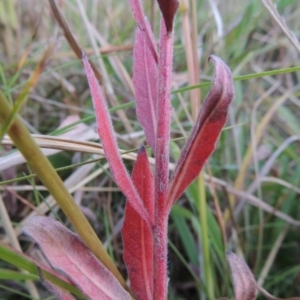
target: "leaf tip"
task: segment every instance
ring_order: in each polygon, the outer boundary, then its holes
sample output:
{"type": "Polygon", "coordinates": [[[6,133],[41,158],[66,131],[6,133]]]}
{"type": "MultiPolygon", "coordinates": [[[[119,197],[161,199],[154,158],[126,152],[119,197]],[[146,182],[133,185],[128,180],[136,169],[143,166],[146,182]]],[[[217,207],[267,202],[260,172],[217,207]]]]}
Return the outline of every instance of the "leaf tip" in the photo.
{"type": "Polygon", "coordinates": [[[222,59],[217,56],[212,54],[212,56],[211,54],[208,58],[208,62],[211,63],[211,62],[215,64],[215,63],[219,62],[223,62],[224,66],[225,64],[222,60],[222,59]]]}
{"type": "Polygon", "coordinates": [[[145,152],[146,150],[144,145],[142,145],[139,149],[138,154],[141,154],[145,152]]]}
{"type": "Polygon", "coordinates": [[[91,67],[87,56],[85,52],[82,50],[82,58],[81,56],[83,64],[87,74],[90,73],[88,72],[91,67]]]}
{"type": "Polygon", "coordinates": [[[211,60],[215,61],[218,57],[212,54],[208,57],[208,62],[211,62],[211,60]]]}
{"type": "Polygon", "coordinates": [[[84,51],[82,49],[82,61],[84,65],[84,66],[86,70],[89,65],[90,67],[90,64],[88,60],[88,58],[84,51]]]}
{"type": "Polygon", "coordinates": [[[173,28],[174,18],[179,6],[179,1],[177,0],[168,0],[170,1],[162,0],[158,0],[158,2],[160,9],[162,13],[166,28],[168,34],[170,34],[172,32],[173,28]]]}
{"type": "Polygon", "coordinates": [[[45,226],[45,222],[47,222],[47,217],[41,216],[34,216],[27,220],[26,222],[22,227],[22,232],[25,234],[30,235],[31,230],[36,226],[45,226]]]}
{"type": "Polygon", "coordinates": [[[256,281],[253,274],[247,264],[237,255],[232,252],[227,251],[226,256],[228,261],[232,276],[233,284],[234,289],[235,299],[242,300],[254,300],[256,296],[256,281]]]}

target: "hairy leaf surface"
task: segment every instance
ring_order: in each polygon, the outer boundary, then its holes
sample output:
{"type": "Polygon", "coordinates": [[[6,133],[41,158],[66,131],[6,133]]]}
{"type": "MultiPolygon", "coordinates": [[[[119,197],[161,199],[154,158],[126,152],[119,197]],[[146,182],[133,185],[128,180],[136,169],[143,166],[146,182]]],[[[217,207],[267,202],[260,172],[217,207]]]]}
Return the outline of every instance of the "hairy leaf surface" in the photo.
{"type": "MultiPolygon", "coordinates": [[[[124,260],[126,264],[131,284],[132,290],[138,300],[153,300],[153,234],[145,222],[133,208],[128,200],[126,204],[124,225],[122,231],[124,250],[124,260]]],[[[148,160],[147,154],[144,148],[142,147],[139,152],[132,174],[132,179],[139,194],[142,199],[151,219],[154,220],[154,190],[153,175],[148,160]]]]}
{"type": "Polygon", "coordinates": [[[235,300],[254,300],[256,297],[256,282],[254,277],[250,269],[244,261],[238,256],[231,252],[227,252],[227,258],[230,268],[232,276],[234,291],[235,296],[235,300]]]}
{"type": "Polygon", "coordinates": [[[211,56],[210,59],[214,64],[215,68],[215,74],[211,89],[201,109],[196,122],[189,139],[183,149],[170,184],[169,193],[169,207],[177,200],[189,185],[199,174],[207,160],[215,149],[216,142],[219,137],[223,127],[226,123],[228,114],[229,107],[234,95],[234,90],[232,76],[230,71],[226,64],[219,58],[215,56],[211,56]]]}
{"type": "Polygon", "coordinates": [[[82,242],[77,235],[73,233],[57,221],[46,217],[37,216],[30,219],[23,227],[23,231],[37,242],[46,257],[53,268],[57,269],[64,273],[79,289],[91,299],[96,300],[101,299],[106,300],[119,299],[130,300],[131,296],[124,289],[113,274],[105,268],[82,242]]]}
{"type": "Polygon", "coordinates": [[[133,84],[135,89],[136,107],[137,116],[144,130],[146,137],[148,143],[155,152],[155,143],[157,119],[157,85],[158,73],[157,64],[154,58],[151,54],[146,38],[145,33],[140,30],[138,30],[134,47],[134,53],[133,84]]]}
{"type": "Polygon", "coordinates": [[[94,106],[99,134],[107,160],[108,160],[112,173],[117,184],[133,207],[147,223],[150,228],[152,225],[143,203],[137,192],[125,167],[120,156],[116,141],[112,123],[104,97],[93,71],[88,61],[87,57],[83,53],[83,63],[85,68],[94,106]]]}
{"type": "Polygon", "coordinates": [[[156,44],[153,33],[143,11],[142,2],[141,0],[129,0],[134,17],[137,24],[139,28],[145,35],[146,43],[148,44],[149,50],[151,54],[156,62],[158,61],[158,56],[156,44]]]}

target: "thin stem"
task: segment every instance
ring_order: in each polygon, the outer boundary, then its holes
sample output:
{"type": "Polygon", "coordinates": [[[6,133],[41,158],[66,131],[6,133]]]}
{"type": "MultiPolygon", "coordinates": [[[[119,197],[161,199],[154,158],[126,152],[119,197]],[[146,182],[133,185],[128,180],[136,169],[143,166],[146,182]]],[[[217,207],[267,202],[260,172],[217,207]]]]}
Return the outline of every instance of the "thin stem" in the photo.
{"type": "Polygon", "coordinates": [[[203,170],[197,180],[199,186],[199,190],[198,188],[199,193],[198,198],[199,203],[198,207],[199,213],[199,217],[201,225],[201,243],[203,255],[203,267],[205,282],[205,287],[206,285],[208,299],[215,299],[214,294],[213,282],[211,266],[210,253],[210,249],[208,233],[207,214],[207,208],[205,188],[204,177],[203,170]]]}
{"type": "Polygon", "coordinates": [[[168,213],[166,209],[166,205],[168,192],[169,176],[169,172],[168,168],[169,160],[170,126],[171,110],[171,106],[170,102],[171,90],[172,60],[173,54],[173,35],[166,32],[164,20],[161,20],[161,27],[160,48],[159,69],[159,77],[157,119],[157,125],[156,148],[155,153],[156,163],[155,170],[156,174],[155,179],[155,213],[154,236],[154,294],[153,299],[159,300],[163,300],[167,299],[167,287],[168,283],[167,268],[167,235],[168,213]]]}

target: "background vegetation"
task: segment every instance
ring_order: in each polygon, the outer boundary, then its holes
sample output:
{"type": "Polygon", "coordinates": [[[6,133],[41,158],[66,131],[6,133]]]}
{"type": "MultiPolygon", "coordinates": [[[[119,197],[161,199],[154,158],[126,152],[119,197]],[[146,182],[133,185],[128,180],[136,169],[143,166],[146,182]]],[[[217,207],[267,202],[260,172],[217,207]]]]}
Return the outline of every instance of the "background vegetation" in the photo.
{"type": "MultiPolygon", "coordinates": [[[[181,2],[181,8],[176,17],[173,88],[172,156],[175,161],[191,128],[199,102],[204,99],[209,88],[212,72],[207,60],[210,54],[217,54],[229,65],[235,78],[236,95],[231,109],[228,125],[223,132],[217,148],[205,169],[206,194],[199,192],[201,181],[195,181],[174,207],[169,224],[170,251],[169,256],[170,284],[170,299],[206,299],[206,291],[213,288],[215,298],[232,295],[229,273],[224,253],[227,249],[244,256],[260,285],[278,297],[300,296],[299,280],[300,256],[300,208],[299,204],[300,162],[299,158],[300,122],[299,48],[300,9],[297,0],[276,0],[277,10],[266,0],[225,1],[209,0],[181,2]],[[199,70],[198,87],[191,79],[190,73],[199,70]],[[207,258],[205,250],[210,252],[209,272],[202,270],[207,258]],[[207,227],[209,239],[207,244],[201,237],[203,226],[207,227]],[[202,198],[206,196],[207,206],[203,206],[202,198]]],[[[122,273],[127,276],[122,259],[122,242],[120,233],[125,200],[114,183],[100,148],[87,141],[94,141],[98,143],[90,94],[82,65],[63,33],[47,1],[28,0],[16,1],[0,1],[0,88],[12,102],[19,98],[21,118],[42,147],[58,149],[49,158],[111,255],[122,273]],[[37,82],[29,81],[30,92],[28,98],[20,96],[33,73],[37,82]],[[77,129],[67,127],[77,121],[77,129]]],[[[112,112],[120,149],[128,151],[125,161],[130,171],[136,150],[144,141],[144,135],[136,119],[131,78],[132,70],[132,48],[135,32],[135,24],[127,1],[81,0],[56,1],[60,11],[79,45],[93,61],[100,74],[99,80],[103,86],[112,112]]],[[[21,234],[20,227],[26,218],[36,212],[58,216],[68,226],[68,221],[57,207],[52,205],[53,201],[37,177],[30,175],[31,171],[6,136],[2,140],[0,163],[1,177],[0,189],[1,241],[15,246],[20,243],[22,250],[31,256],[42,259],[40,251],[21,234]]],[[[36,276],[22,273],[6,261],[0,259],[0,299],[34,299],[34,289],[42,300],[51,298],[36,276]],[[23,280],[33,280],[34,285],[23,280]]],[[[145,10],[153,27],[158,28],[159,13],[155,1],[144,0],[145,10]]]]}

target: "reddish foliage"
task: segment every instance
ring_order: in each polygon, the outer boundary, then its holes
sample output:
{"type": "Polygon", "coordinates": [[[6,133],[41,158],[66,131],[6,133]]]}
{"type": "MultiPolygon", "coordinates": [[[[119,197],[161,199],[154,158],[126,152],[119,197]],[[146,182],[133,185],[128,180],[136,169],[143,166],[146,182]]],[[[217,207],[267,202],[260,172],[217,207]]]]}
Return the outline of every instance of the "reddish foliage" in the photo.
{"type": "Polygon", "coordinates": [[[189,185],[199,174],[207,160],[215,149],[216,142],[219,137],[223,127],[226,123],[229,107],[234,95],[234,90],[232,78],[230,70],[222,60],[215,56],[211,56],[210,59],[215,65],[215,78],[214,76],[212,87],[202,107],[197,120],[190,137],[183,149],[175,170],[169,189],[168,204],[169,202],[169,209],[172,205],[181,195],[189,185]]]}
{"type": "Polygon", "coordinates": [[[106,103],[98,82],[86,56],[83,53],[83,61],[87,75],[88,80],[93,100],[94,108],[95,108],[98,128],[99,135],[101,140],[106,157],[109,163],[115,180],[124,194],[135,209],[147,223],[148,226],[151,227],[151,222],[140,197],[137,192],[122,161],[117,145],[111,119],[109,113],[106,103]]]}
{"type": "MultiPolygon", "coordinates": [[[[124,248],[124,260],[126,264],[131,284],[131,288],[137,299],[142,299],[149,300],[153,299],[153,233],[146,225],[144,220],[140,216],[133,208],[129,202],[126,202],[125,217],[122,233],[124,248]]],[[[142,147],[139,152],[132,174],[132,180],[139,194],[142,199],[151,219],[154,223],[154,194],[153,175],[148,160],[147,154],[144,148],[142,147]]]]}
{"type": "MultiPolygon", "coordinates": [[[[215,75],[211,90],[201,110],[194,128],[177,164],[171,183],[169,185],[169,154],[171,111],[171,84],[173,52],[173,27],[174,17],[178,7],[178,0],[158,0],[162,15],[158,56],[153,34],[143,12],[140,0],[129,0],[139,28],[134,49],[134,84],[138,119],[143,127],[148,144],[152,147],[155,157],[155,177],[152,173],[145,148],[140,149],[132,174],[132,179],[128,174],[120,155],[107,105],[96,78],[87,58],[83,54],[83,62],[87,75],[95,110],[99,135],[114,178],[119,187],[127,198],[124,225],[122,232],[124,247],[124,257],[131,283],[132,290],[138,300],[167,300],[168,273],[167,268],[167,236],[168,216],[172,205],[197,176],[214,150],[216,142],[227,119],[228,109],[233,97],[233,84],[230,71],[219,57],[210,56],[215,66],[215,75]]],[[[31,221],[25,227],[25,232],[33,236],[43,249],[48,259],[55,267],[60,268],[92,299],[130,299],[129,295],[121,286],[108,270],[103,267],[75,235],[62,227],[59,223],[42,218],[31,221]]]]}
{"type": "Polygon", "coordinates": [[[227,252],[227,258],[230,268],[232,276],[233,281],[234,293],[236,300],[254,300],[256,297],[256,281],[251,271],[245,262],[235,254],[231,252],[227,252]]]}
{"type": "Polygon", "coordinates": [[[177,0],[158,0],[158,3],[163,16],[163,17],[167,31],[168,34],[172,32],[173,28],[173,24],[175,15],[177,11],[179,3],[177,0]]]}
{"type": "Polygon", "coordinates": [[[139,28],[145,35],[146,41],[154,59],[157,63],[158,59],[158,55],[156,47],[156,43],[154,38],[153,33],[145,16],[143,10],[141,0],[129,0],[134,17],[137,24],[139,28]]]}
{"type": "Polygon", "coordinates": [[[53,268],[60,270],[74,282],[91,300],[106,299],[119,299],[130,300],[131,298],[111,272],[107,270],[105,266],[99,261],[75,234],[70,231],[57,221],[53,219],[39,216],[31,218],[22,229],[26,234],[34,238],[38,244],[53,268]]]}
{"type": "Polygon", "coordinates": [[[134,47],[134,57],[133,82],[135,91],[136,109],[137,116],[144,130],[146,137],[148,143],[155,152],[156,124],[157,126],[157,87],[158,73],[157,64],[153,56],[147,43],[145,33],[140,30],[138,30],[134,47]]]}

